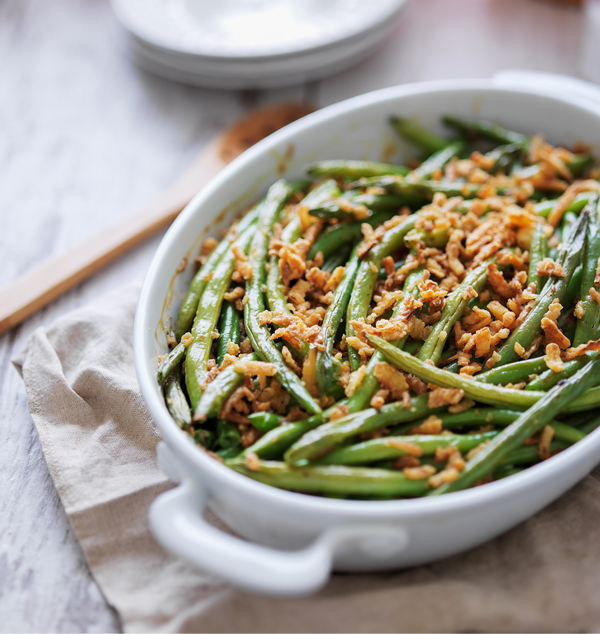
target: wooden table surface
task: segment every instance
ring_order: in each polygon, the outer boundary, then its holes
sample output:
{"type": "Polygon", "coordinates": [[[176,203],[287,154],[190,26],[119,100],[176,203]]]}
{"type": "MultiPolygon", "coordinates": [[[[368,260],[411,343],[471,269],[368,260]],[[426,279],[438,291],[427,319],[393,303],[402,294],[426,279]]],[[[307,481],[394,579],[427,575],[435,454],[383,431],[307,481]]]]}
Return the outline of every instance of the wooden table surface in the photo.
{"type": "MultiPolygon", "coordinates": [[[[151,198],[187,166],[209,138],[222,127],[258,104],[288,99],[309,99],[323,106],[363,92],[400,83],[441,78],[488,77],[502,68],[526,68],[578,75],[583,19],[580,9],[540,0],[413,0],[394,34],[375,55],[355,68],[326,80],[277,90],[232,92],[194,88],[163,80],[134,68],[123,53],[116,26],[107,0],[0,0],[0,153],[1,283],[7,282],[47,256],[70,247],[151,198]]],[[[38,438],[29,415],[23,385],[9,360],[34,330],[128,280],[143,276],[158,242],[157,237],[0,340],[0,631],[119,631],[119,622],[93,581],[49,477],[38,438]]]]}

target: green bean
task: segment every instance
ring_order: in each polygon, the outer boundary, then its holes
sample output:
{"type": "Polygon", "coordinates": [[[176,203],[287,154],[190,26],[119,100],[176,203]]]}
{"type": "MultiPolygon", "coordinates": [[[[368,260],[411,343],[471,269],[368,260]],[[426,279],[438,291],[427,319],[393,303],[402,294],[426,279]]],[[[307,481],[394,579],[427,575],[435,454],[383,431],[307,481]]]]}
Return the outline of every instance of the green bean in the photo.
{"type": "Polygon", "coordinates": [[[594,159],[592,155],[588,154],[580,153],[582,154],[575,154],[572,160],[567,163],[568,168],[571,173],[574,177],[579,178],[593,165],[594,159]]]}
{"type": "Polygon", "coordinates": [[[220,334],[217,344],[217,365],[220,366],[223,362],[226,354],[228,354],[228,343],[231,342],[235,344],[240,344],[240,314],[232,303],[225,301],[221,311],[218,329],[220,334]]]}
{"type": "Polygon", "coordinates": [[[345,266],[348,261],[353,246],[349,245],[345,248],[343,248],[336,252],[331,255],[323,264],[320,268],[325,271],[332,273],[337,267],[341,266],[345,266]]]}
{"type": "Polygon", "coordinates": [[[567,290],[565,294],[563,304],[567,307],[573,305],[575,299],[579,294],[581,286],[581,282],[583,271],[582,265],[579,265],[575,270],[567,286],[567,290]]]}
{"type": "Polygon", "coordinates": [[[575,212],[567,210],[564,214],[561,221],[562,229],[562,234],[565,240],[568,235],[568,232],[574,227],[577,221],[578,216],[575,212]]]}
{"type": "MultiPolygon", "coordinates": [[[[473,408],[457,414],[442,413],[436,416],[442,421],[442,429],[447,430],[475,426],[490,425],[501,427],[505,427],[512,423],[521,415],[522,411],[499,409],[495,407],[487,408],[473,408]]],[[[555,431],[555,438],[569,444],[574,444],[586,435],[569,424],[553,420],[549,424],[555,431]]],[[[394,436],[401,436],[412,433],[413,428],[421,424],[425,419],[401,426],[394,430],[394,436]]]]}
{"type": "Polygon", "coordinates": [[[281,457],[287,449],[308,432],[317,427],[323,422],[323,416],[319,415],[315,415],[305,419],[293,422],[283,422],[277,427],[266,433],[251,446],[246,449],[244,453],[253,453],[264,459],[273,459],[281,457]]]}
{"type": "MultiPolygon", "coordinates": [[[[282,285],[278,256],[272,255],[269,261],[269,270],[267,274],[266,295],[269,308],[274,314],[291,315],[288,306],[288,300],[282,285]]],[[[298,205],[309,208],[337,196],[341,193],[335,180],[326,180],[309,193],[298,205]]],[[[296,214],[283,230],[281,238],[282,242],[294,243],[302,234],[302,227],[299,214],[296,214]]],[[[306,342],[298,341],[295,347],[302,356],[306,356],[310,350],[306,342]]]]}
{"type": "Polygon", "coordinates": [[[264,433],[268,432],[278,427],[281,423],[282,417],[276,414],[268,412],[254,412],[247,417],[249,421],[255,428],[264,433]]]}
{"type": "Polygon", "coordinates": [[[165,399],[167,406],[171,415],[181,429],[187,430],[192,422],[190,408],[181,385],[181,372],[178,366],[174,371],[169,374],[164,385],[165,399]]]}
{"type": "Polygon", "coordinates": [[[385,194],[360,193],[356,190],[350,190],[344,195],[349,197],[350,202],[356,205],[363,205],[373,212],[386,211],[398,211],[401,207],[418,203],[417,199],[408,198],[403,196],[396,196],[385,194]]]}
{"type": "Polygon", "coordinates": [[[399,117],[391,117],[390,122],[396,133],[404,139],[420,148],[427,156],[443,149],[448,145],[449,141],[434,134],[408,119],[399,117]]]}
{"type": "Polygon", "coordinates": [[[411,455],[407,449],[418,448],[424,456],[433,455],[437,449],[451,446],[455,447],[461,452],[466,452],[495,437],[499,432],[493,431],[475,434],[459,435],[452,434],[444,435],[412,435],[399,437],[393,436],[369,440],[349,446],[337,448],[318,460],[318,464],[347,465],[367,464],[381,460],[392,459],[404,455],[411,455]],[[408,447],[405,443],[412,446],[408,447]]]}
{"type": "MultiPolygon", "coordinates": [[[[596,387],[589,390],[564,409],[565,413],[573,413],[591,410],[600,407],[600,387],[596,387]]],[[[537,394],[541,394],[538,391],[537,394]]]]}
{"type": "MultiPolygon", "coordinates": [[[[567,211],[571,211],[578,214],[583,210],[596,195],[596,192],[584,192],[579,194],[578,194],[567,208],[567,211]]],[[[536,214],[547,219],[551,212],[556,206],[558,199],[554,200],[548,200],[537,203],[534,208],[536,214]]]]}
{"type": "Polygon", "coordinates": [[[565,424],[567,424],[572,427],[581,430],[588,422],[597,417],[596,413],[592,411],[587,411],[587,412],[575,414],[575,415],[565,417],[564,420],[565,424]]]}
{"type": "Polygon", "coordinates": [[[542,222],[538,222],[531,239],[531,243],[529,253],[529,259],[530,257],[527,284],[535,284],[537,293],[541,292],[543,286],[541,277],[537,270],[538,265],[549,255],[548,241],[544,230],[544,226],[542,222]]]}
{"type": "Polygon", "coordinates": [[[470,136],[481,136],[501,144],[516,144],[522,147],[529,144],[529,137],[520,133],[509,130],[495,123],[488,121],[448,115],[441,118],[442,122],[446,125],[470,136]]]}
{"type": "MultiPolygon", "coordinates": [[[[537,445],[526,445],[515,450],[508,454],[498,467],[491,473],[494,478],[498,472],[503,473],[515,471],[521,471],[522,469],[517,467],[527,467],[535,464],[541,461],[537,445]]],[[[550,454],[551,456],[558,452],[564,450],[570,444],[556,440],[551,442],[550,447],[550,454]]],[[[421,461],[427,463],[427,457],[421,461]]]]}
{"type": "Polygon", "coordinates": [[[333,358],[333,348],[339,327],[344,317],[360,264],[360,259],[354,249],[346,266],[343,277],[336,289],[333,299],[326,312],[322,322],[321,331],[323,337],[322,348],[317,351],[316,364],[316,374],[318,387],[321,392],[327,394],[336,380],[333,358]]]}
{"type": "Polygon", "coordinates": [[[215,431],[203,428],[194,431],[194,442],[208,450],[213,450],[217,437],[215,431]]]}
{"type": "MultiPolygon", "coordinates": [[[[512,452],[492,474],[495,480],[524,470],[520,467],[527,467],[539,462],[540,458],[538,452],[538,447],[535,445],[521,447],[513,452],[512,452]]],[[[568,444],[558,441],[553,441],[550,446],[550,451],[551,455],[566,448],[568,444]]],[[[394,460],[377,462],[377,467],[390,469],[394,468],[394,460]]],[[[421,459],[421,464],[430,464],[436,467],[440,462],[427,457],[421,459]]]]}
{"type": "MultiPolygon", "coordinates": [[[[540,461],[537,445],[519,447],[510,453],[509,453],[503,461],[503,464],[515,466],[528,466],[536,463],[540,461]]],[[[550,454],[552,455],[558,451],[565,449],[568,445],[564,443],[553,441],[550,446],[550,454]]]]}
{"type": "MultiPolygon", "coordinates": [[[[236,371],[234,364],[224,369],[208,384],[203,392],[194,412],[194,421],[202,421],[217,416],[221,410],[224,404],[231,395],[243,382],[245,377],[243,373],[236,371]]],[[[256,359],[256,354],[251,354],[240,357],[243,359],[256,359]]]]}
{"type": "Polygon", "coordinates": [[[580,441],[585,437],[585,434],[580,430],[560,421],[550,420],[548,425],[553,428],[555,433],[554,437],[558,440],[566,444],[570,445],[580,441]]]}
{"type": "MultiPolygon", "coordinates": [[[[246,451],[253,451],[261,457],[267,458],[279,454],[291,445],[285,457],[287,463],[297,465],[321,457],[345,441],[360,434],[415,421],[433,414],[443,418],[442,408],[428,408],[428,394],[411,399],[409,407],[405,408],[403,402],[390,403],[385,405],[379,410],[371,408],[324,424],[322,416],[315,416],[298,422],[285,424],[266,435],[246,451]]],[[[498,399],[492,404],[508,405],[513,408],[530,407],[547,394],[540,392],[525,392],[489,385],[508,397],[502,400],[498,399]]],[[[576,412],[600,406],[600,388],[592,388],[564,409],[565,412],[576,412]]],[[[493,415],[493,424],[502,424],[502,420],[510,422],[502,411],[497,410],[492,413],[485,409],[487,419],[493,415]]],[[[445,387],[469,387],[478,383],[463,378],[460,386],[434,381],[445,387]]],[[[461,414],[465,425],[470,414],[466,412],[461,414]]],[[[571,434],[559,427],[559,434],[566,436],[571,434]]],[[[439,370],[442,374],[447,375],[445,371],[439,370]]],[[[471,395],[464,389],[467,396],[471,395]]],[[[399,427],[400,432],[405,428],[399,427]]]]}
{"type": "MultiPolygon", "coordinates": [[[[546,394],[540,391],[524,391],[492,384],[481,383],[475,380],[451,373],[423,362],[396,348],[380,338],[367,334],[366,336],[376,349],[380,351],[388,362],[407,373],[413,374],[425,382],[435,384],[441,387],[463,389],[466,396],[478,401],[492,405],[503,406],[507,405],[521,410],[530,407],[546,394]]],[[[600,388],[593,388],[566,407],[565,412],[573,412],[584,411],[600,406],[600,388]]]]}
{"type": "Polygon", "coordinates": [[[580,441],[586,435],[583,431],[575,428],[568,424],[560,421],[549,421],[549,426],[553,428],[555,433],[555,438],[570,445],[580,441]]]}
{"type": "Polygon", "coordinates": [[[488,383],[505,385],[508,383],[518,383],[522,381],[528,380],[531,375],[537,375],[545,371],[547,367],[544,357],[539,357],[510,363],[502,366],[496,367],[481,373],[477,374],[473,377],[475,380],[488,383]]]}
{"type": "Polygon", "coordinates": [[[596,416],[581,426],[580,430],[584,435],[588,435],[600,426],[600,416],[596,416]]]}
{"type": "MultiPolygon", "coordinates": [[[[298,206],[309,210],[322,204],[327,201],[340,197],[342,192],[334,179],[328,179],[319,184],[307,194],[298,206]]],[[[281,238],[283,242],[295,243],[302,235],[303,229],[300,216],[297,212],[283,230],[281,238]]]]}
{"type": "Polygon", "coordinates": [[[361,217],[360,223],[365,222],[374,216],[377,222],[371,224],[379,224],[377,212],[385,211],[389,212],[384,220],[389,218],[392,211],[396,212],[403,206],[421,207],[421,203],[418,199],[402,196],[397,196],[385,194],[361,194],[356,190],[350,190],[343,195],[333,200],[327,201],[310,209],[309,214],[315,217],[326,220],[340,220],[351,221],[361,217]]]}
{"type": "Polygon", "coordinates": [[[377,176],[395,174],[406,174],[410,171],[404,166],[372,161],[352,160],[328,160],[314,163],[308,166],[306,170],[309,175],[316,178],[337,178],[349,180],[355,180],[362,177],[377,176]]]}
{"type": "Polygon", "coordinates": [[[180,364],[185,354],[186,348],[182,342],[173,347],[169,352],[162,361],[161,361],[157,371],[157,382],[161,385],[167,378],[180,364]]]}
{"type": "Polygon", "coordinates": [[[597,280],[600,260],[600,230],[598,202],[598,197],[594,203],[590,202],[590,221],[588,225],[582,269],[582,274],[580,290],[580,299],[583,310],[583,316],[578,320],[574,338],[573,346],[578,346],[598,337],[598,326],[600,322],[600,304],[591,296],[592,288],[596,292],[600,292],[600,280],[597,280]]]}
{"type": "MultiPolygon", "coordinates": [[[[240,432],[239,428],[236,424],[222,420],[218,420],[216,429],[219,446],[226,452],[225,457],[231,454],[236,455],[242,450],[240,440],[240,432]]],[[[218,454],[223,456],[222,452],[217,452],[218,454]]]]}
{"type": "Polygon", "coordinates": [[[552,242],[553,246],[549,247],[549,257],[553,260],[557,260],[559,254],[559,250],[558,248],[563,240],[562,239],[562,230],[560,225],[555,229],[548,243],[552,242]]]}
{"type": "Polygon", "coordinates": [[[429,359],[436,366],[440,359],[447,339],[451,333],[455,323],[461,318],[469,300],[465,295],[465,291],[471,286],[478,294],[487,283],[488,275],[488,262],[484,262],[478,267],[467,274],[464,280],[447,299],[440,318],[432,328],[419,353],[418,358],[423,361],[429,359]]]}
{"type": "Polygon", "coordinates": [[[523,471],[523,469],[519,467],[515,467],[509,465],[503,466],[494,471],[492,475],[494,482],[511,476],[519,473],[523,471]]]}
{"type": "Polygon", "coordinates": [[[419,180],[427,179],[435,172],[442,169],[451,159],[459,155],[463,149],[463,143],[458,140],[447,145],[443,148],[435,152],[430,156],[418,167],[411,172],[411,178],[415,178],[419,180]]]}
{"type": "Polygon", "coordinates": [[[267,326],[259,324],[259,314],[265,310],[265,300],[262,288],[266,281],[266,272],[265,268],[270,237],[275,223],[284,204],[290,194],[290,188],[284,181],[279,181],[270,188],[266,198],[260,206],[257,227],[252,239],[248,260],[253,272],[251,279],[246,282],[246,302],[244,308],[244,321],[246,332],[256,352],[265,360],[273,364],[276,370],[275,377],[294,397],[300,406],[310,413],[320,413],[321,409],[297,375],[288,367],[281,353],[271,339],[271,334],[267,326]]]}
{"type": "MultiPolygon", "coordinates": [[[[186,386],[193,412],[197,407],[202,394],[208,368],[208,362],[213,342],[213,336],[219,316],[224,294],[229,287],[235,264],[235,256],[231,247],[217,265],[202,294],[192,329],[192,343],[187,347],[185,361],[185,374],[186,386]]],[[[246,231],[236,241],[240,249],[246,250],[252,238],[252,232],[246,231]]]]}
{"type": "Polygon", "coordinates": [[[545,393],[535,392],[528,392],[486,383],[478,382],[462,376],[450,373],[431,365],[400,350],[379,337],[367,334],[367,338],[377,350],[381,352],[387,361],[399,369],[416,376],[427,383],[432,383],[441,387],[462,389],[467,396],[477,401],[493,405],[502,406],[507,405],[518,408],[526,408],[531,406],[545,393]]]}
{"type": "MultiPolygon", "coordinates": [[[[371,300],[383,258],[391,254],[401,246],[407,233],[414,227],[415,219],[413,215],[408,218],[385,233],[380,242],[371,249],[366,259],[360,264],[348,306],[346,322],[346,338],[355,336],[355,329],[351,322],[356,320],[365,319],[371,300]]],[[[361,360],[359,353],[349,345],[348,353],[351,369],[355,370],[360,366],[361,360]]]]}
{"type": "MultiPolygon", "coordinates": [[[[342,223],[336,224],[321,233],[308,252],[307,259],[314,260],[318,253],[322,254],[325,261],[332,255],[345,246],[351,245],[362,236],[361,228],[361,224],[358,220],[357,222],[342,223]]],[[[373,215],[365,221],[370,224],[373,215]]]]}
{"type": "MultiPolygon", "coordinates": [[[[475,198],[482,189],[482,185],[470,183],[464,183],[448,181],[436,181],[430,180],[412,181],[402,176],[385,176],[360,179],[349,184],[349,188],[378,187],[385,189],[389,194],[425,202],[432,200],[435,193],[442,193],[448,196],[461,196],[466,199],[475,198]]],[[[498,194],[504,193],[505,188],[498,188],[498,194]]]]}
{"type": "Polygon", "coordinates": [[[409,339],[401,348],[408,353],[414,356],[418,355],[423,342],[419,340],[415,340],[409,339]]]}
{"type": "Polygon", "coordinates": [[[371,211],[361,206],[342,198],[337,201],[324,203],[318,207],[313,208],[309,210],[309,215],[322,220],[331,221],[340,220],[351,221],[364,216],[363,221],[372,215],[371,211]]]}
{"type": "MultiPolygon", "coordinates": [[[[228,238],[224,238],[210,254],[205,262],[195,275],[191,283],[178,314],[175,334],[178,342],[182,335],[191,330],[192,325],[196,314],[201,296],[209,280],[211,275],[224,255],[230,250],[231,244],[228,238]]],[[[242,218],[235,227],[235,235],[240,236],[254,224],[257,218],[256,206],[242,218]]]]}
{"type": "Polygon", "coordinates": [[[513,423],[506,428],[468,462],[456,481],[452,483],[443,485],[434,491],[434,495],[460,490],[473,485],[492,471],[513,451],[523,445],[526,440],[540,431],[552,418],[555,414],[571,403],[587,389],[597,383],[595,375],[600,367],[600,358],[596,358],[582,368],[574,375],[553,388],[541,398],[538,402],[525,412],[513,423]]]}
{"type": "MultiPolygon", "coordinates": [[[[383,356],[376,351],[371,357],[367,365],[364,377],[356,389],[354,393],[345,403],[349,413],[360,411],[369,403],[379,387],[379,382],[374,373],[376,365],[383,361],[383,356]]],[[[420,268],[410,272],[405,281],[403,289],[404,296],[393,311],[392,319],[402,311],[407,305],[411,297],[418,298],[420,293],[418,284],[423,278],[424,270],[420,268]]],[[[405,336],[402,340],[393,342],[396,347],[403,348],[407,338],[405,336]]]]}
{"type": "Polygon", "coordinates": [[[548,369],[535,379],[534,379],[526,386],[525,390],[531,390],[546,391],[554,386],[560,381],[573,375],[594,357],[599,353],[588,353],[564,363],[564,369],[558,372],[548,369]]]}
{"type": "MultiPolygon", "coordinates": [[[[512,422],[520,415],[520,411],[505,409],[501,409],[496,407],[480,408],[473,408],[457,413],[441,413],[436,416],[441,420],[443,430],[452,430],[459,429],[464,427],[483,426],[491,425],[496,426],[506,426],[512,422]]],[[[396,427],[393,435],[400,435],[411,434],[414,427],[420,425],[426,418],[396,427]]]]}
{"type": "MultiPolygon", "coordinates": [[[[362,237],[361,227],[362,221],[336,224],[322,233],[309,250],[307,255],[307,259],[314,260],[318,253],[322,253],[325,259],[345,245],[351,244],[362,237]]],[[[390,217],[389,213],[375,213],[364,221],[365,223],[376,226],[381,224],[390,217]]]]}
{"type": "Polygon", "coordinates": [[[539,334],[541,322],[546,314],[551,303],[556,299],[563,300],[570,280],[579,262],[588,222],[589,215],[585,210],[579,218],[578,223],[562,250],[558,260],[564,270],[565,276],[561,277],[553,276],[549,278],[542,291],[537,297],[532,308],[520,326],[514,330],[510,336],[498,351],[500,357],[495,365],[499,366],[516,360],[520,357],[515,350],[515,345],[519,343],[526,351],[539,334]]]}
{"type": "Polygon", "coordinates": [[[345,496],[367,496],[378,495],[404,497],[420,497],[430,489],[426,480],[410,480],[401,472],[389,470],[354,467],[328,466],[308,466],[300,468],[290,468],[284,463],[272,461],[262,461],[250,468],[244,460],[233,460],[226,463],[231,468],[257,481],[279,488],[306,493],[329,494],[345,496]]]}
{"type": "Polygon", "coordinates": [[[491,170],[491,174],[497,174],[498,172],[509,173],[518,159],[524,147],[517,143],[509,143],[511,144],[502,145],[497,147],[486,154],[487,158],[494,160],[494,164],[491,170]]]}
{"type": "MultiPolygon", "coordinates": [[[[557,259],[561,243],[567,242],[570,236],[572,231],[576,225],[578,216],[573,211],[566,211],[557,227],[555,229],[553,236],[554,239],[558,238],[558,244],[550,250],[550,257],[555,260],[557,259]]],[[[579,293],[580,289],[580,283],[577,286],[575,295],[579,293]]]]}
{"type": "MultiPolygon", "coordinates": [[[[296,206],[309,209],[322,203],[339,197],[342,193],[335,180],[329,179],[319,184],[306,195],[296,206]]],[[[296,212],[282,231],[281,238],[282,242],[292,243],[296,242],[303,234],[303,229],[300,214],[296,212]]],[[[277,257],[273,260],[277,263],[277,257]]]]}
{"type": "Polygon", "coordinates": [[[566,310],[559,318],[557,322],[559,329],[561,329],[566,338],[570,341],[573,341],[577,324],[575,323],[576,319],[572,311],[566,310]]]}
{"type": "Polygon", "coordinates": [[[226,449],[220,449],[214,452],[218,457],[224,461],[229,459],[233,459],[238,458],[243,454],[243,448],[241,444],[233,446],[226,449]]]}
{"type": "Polygon", "coordinates": [[[456,374],[460,373],[461,365],[459,365],[457,361],[454,361],[448,365],[444,366],[445,371],[450,372],[456,374]]]}
{"type": "Polygon", "coordinates": [[[286,463],[296,466],[323,456],[346,440],[361,434],[381,429],[388,426],[416,420],[427,414],[434,414],[442,408],[432,409],[428,407],[428,395],[423,395],[411,399],[409,407],[404,407],[403,402],[392,403],[382,406],[379,410],[372,408],[323,424],[307,432],[295,442],[285,454],[286,463]]]}
{"type": "Polygon", "coordinates": [[[414,229],[407,233],[405,240],[405,245],[413,250],[420,241],[427,246],[441,249],[445,247],[449,238],[449,228],[435,228],[431,230],[419,229],[414,229]]]}

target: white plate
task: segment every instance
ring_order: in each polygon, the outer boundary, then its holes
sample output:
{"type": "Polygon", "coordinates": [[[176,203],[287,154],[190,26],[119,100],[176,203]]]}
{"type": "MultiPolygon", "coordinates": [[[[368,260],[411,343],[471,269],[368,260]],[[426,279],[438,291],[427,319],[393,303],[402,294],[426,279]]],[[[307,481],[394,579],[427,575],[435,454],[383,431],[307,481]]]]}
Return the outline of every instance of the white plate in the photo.
{"type": "Polygon", "coordinates": [[[223,60],[205,59],[159,49],[130,34],[125,34],[125,43],[134,62],[144,69],[167,78],[188,83],[218,88],[238,89],[243,88],[265,88],[299,83],[310,80],[319,79],[349,67],[366,57],[380,45],[395,27],[394,22],[389,22],[363,37],[348,41],[337,47],[305,52],[296,56],[285,56],[269,59],[223,60]]]}
{"type": "Polygon", "coordinates": [[[237,59],[260,58],[296,54],[350,41],[392,20],[409,0],[379,0],[368,2],[361,0],[218,0],[112,0],[112,6],[118,18],[127,30],[156,47],[204,57],[237,59]]]}

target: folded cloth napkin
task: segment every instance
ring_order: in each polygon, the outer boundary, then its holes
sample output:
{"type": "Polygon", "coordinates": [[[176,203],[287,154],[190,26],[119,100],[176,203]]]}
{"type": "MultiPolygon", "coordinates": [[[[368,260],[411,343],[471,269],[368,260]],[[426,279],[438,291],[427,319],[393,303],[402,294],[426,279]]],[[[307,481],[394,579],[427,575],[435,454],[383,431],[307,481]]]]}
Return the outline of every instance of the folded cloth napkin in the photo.
{"type": "Polygon", "coordinates": [[[327,587],[315,596],[297,600],[279,600],[257,597],[236,590],[164,552],[152,538],[147,521],[150,502],[171,486],[157,465],[155,450],[159,437],[139,392],[132,360],[132,333],[138,286],[130,286],[60,319],[52,326],[37,330],[14,362],[24,379],[31,414],[54,482],[92,572],[108,602],[118,611],[125,631],[280,632],[437,632],[479,631],[562,632],[599,631],[600,607],[597,587],[600,580],[600,468],[544,511],[510,532],[481,547],[434,564],[395,573],[368,575],[334,575],[327,587]]]}

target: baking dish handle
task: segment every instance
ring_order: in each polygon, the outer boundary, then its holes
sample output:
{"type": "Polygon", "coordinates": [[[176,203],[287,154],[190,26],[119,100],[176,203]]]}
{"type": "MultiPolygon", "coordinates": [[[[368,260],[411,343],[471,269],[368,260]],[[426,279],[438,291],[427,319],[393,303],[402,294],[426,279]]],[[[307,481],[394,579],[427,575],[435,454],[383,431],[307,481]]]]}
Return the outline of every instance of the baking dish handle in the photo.
{"type": "Polygon", "coordinates": [[[317,540],[305,549],[297,551],[283,551],[256,545],[225,533],[208,523],[203,516],[206,506],[207,494],[199,484],[191,480],[184,480],[180,486],[161,495],[155,500],[150,509],[150,523],[155,538],[166,549],[205,570],[244,590],[276,597],[296,597],[309,594],[321,588],[328,580],[332,565],[332,547],[323,539],[317,540]]]}

